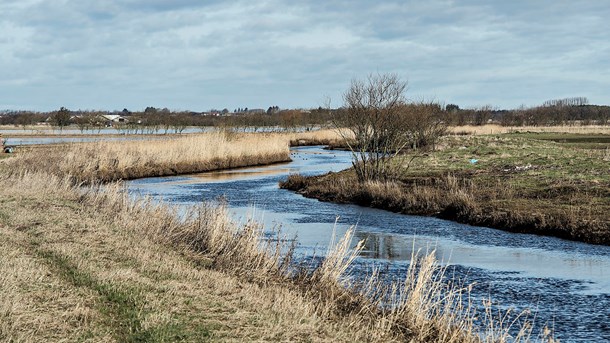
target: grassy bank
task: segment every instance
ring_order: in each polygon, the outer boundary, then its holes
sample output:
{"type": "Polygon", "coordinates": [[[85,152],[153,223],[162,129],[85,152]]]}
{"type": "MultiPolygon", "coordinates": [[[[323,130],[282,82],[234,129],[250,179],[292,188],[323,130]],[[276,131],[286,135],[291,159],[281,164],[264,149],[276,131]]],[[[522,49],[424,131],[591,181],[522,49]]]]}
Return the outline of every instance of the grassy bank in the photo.
{"type": "Polygon", "coordinates": [[[436,216],[475,225],[492,227],[518,232],[548,235],[590,243],[610,245],[610,146],[607,135],[543,134],[523,134],[446,137],[440,150],[418,156],[406,167],[409,157],[397,162],[404,163],[403,172],[397,181],[359,184],[351,170],[314,177],[291,176],[280,187],[296,190],[306,196],[328,201],[355,203],[404,213],[436,216]]]}
{"type": "Polygon", "coordinates": [[[56,175],[69,175],[74,181],[87,183],[97,181],[106,182],[123,179],[195,173],[221,169],[267,164],[290,161],[288,139],[279,135],[251,134],[232,135],[221,133],[209,133],[211,134],[190,135],[173,139],[145,141],[104,141],[88,143],[43,146],[33,149],[23,148],[16,158],[10,160],[11,170],[19,170],[46,171],[56,175]]]}
{"type": "Polygon", "coordinates": [[[211,133],[167,136],[161,139],[140,140],[106,141],[100,136],[87,136],[101,139],[99,141],[87,143],[33,145],[18,147],[16,155],[0,154],[0,160],[12,157],[8,171],[25,169],[50,172],[56,175],[69,175],[77,183],[105,182],[150,177],[204,172],[223,169],[270,164],[290,161],[289,146],[326,145],[331,147],[340,145],[341,138],[335,130],[320,130],[297,133],[236,133],[228,131],[211,133]]]}

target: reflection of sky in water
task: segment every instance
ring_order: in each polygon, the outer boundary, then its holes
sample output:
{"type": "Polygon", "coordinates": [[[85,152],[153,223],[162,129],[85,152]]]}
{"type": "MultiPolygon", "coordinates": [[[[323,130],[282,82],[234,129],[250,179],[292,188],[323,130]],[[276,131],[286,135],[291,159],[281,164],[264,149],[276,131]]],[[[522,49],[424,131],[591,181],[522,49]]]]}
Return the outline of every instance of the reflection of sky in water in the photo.
{"type": "Polygon", "coordinates": [[[469,282],[476,282],[475,294],[481,297],[490,296],[501,303],[521,308],[538,306],[539,310],[538,318],[543,321],[556,320],[560,333],[578,332],[591,339],[606,333],[610,338],[610,328],[598,320],[610,312],[610,247],[591,245],[548,237],[510,233],[487,228],[474,227],[434,218],[395,214],[390,212],[356,206],[327,203],[303,197],[291,191],[278,189],[277,183],[291,173],[313,174],[344,169],[350,165],[350,156],[347,152],[321,150],[315,147],[294,148],[293,163],[186,176],[143,179],[129,182],[131,191],[157,196],[178,204],[191,204],[224,196],[235,219],[244,220],[251,217],[269,227],[280,225],[284,233],[290,237],[297,235],[300,254],[325,253],[338,215],[337,232],[342,235],[350,225],[358,225],[353,245],[359,240],[365,239],[365,250],[356,264],[368,269],[372,263],[384,267],[391,276],[402,276],[414,251],[434,251],[438,260],[450,264],[454,275],[469,282]],[[582,328],[583,319],[598,321],[582,328]]]}

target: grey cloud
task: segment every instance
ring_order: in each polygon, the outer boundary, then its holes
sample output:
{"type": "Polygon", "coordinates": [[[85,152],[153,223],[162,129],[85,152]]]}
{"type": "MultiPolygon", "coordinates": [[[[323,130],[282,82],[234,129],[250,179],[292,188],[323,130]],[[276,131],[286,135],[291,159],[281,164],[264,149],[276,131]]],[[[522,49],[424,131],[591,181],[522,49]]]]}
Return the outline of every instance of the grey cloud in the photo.
{"type": "Polygon", "coordinates": [[[211,6],[224,3],[220,0],[215,1],[205,0],[207,1],[196,0],[174,0],[170,1],[166,0],[116,0],[115,3],[126,10],[132,10],[137,12],[144,11],[156,12],[163,11],[171,11],[211,6]]]}
{"type": "Polygon", "coordinates": [[[0,74],[0,94],[10,94],[11,102],[0,99],[0,109],[7,104],[46,109],[67,105],[84,108],[142,108],[149,105],[177,108],[204,109],[214,107],[318,106],[325,95],[331,95],[336,106],[350,78],[363,76],[370,72],[397,72],[410,82],[410,96],[432,98],[465,106],[491,104],[506,107],[540,103],[548,98],[576,95],[589,96],[592,101],[609,103],[610,97],[599,89],[609,89],[610,78],[607,58],[610,48],[607,38],[609,9],[598,1],[517,1],[505,2],[436,0],[432,1],[324,1],[290,2],[281,0],[232,2],[183,0],[175,1],[116,0],[93,3],[74,0],[59,1],[3,1],[0,5],[0,74]]]}

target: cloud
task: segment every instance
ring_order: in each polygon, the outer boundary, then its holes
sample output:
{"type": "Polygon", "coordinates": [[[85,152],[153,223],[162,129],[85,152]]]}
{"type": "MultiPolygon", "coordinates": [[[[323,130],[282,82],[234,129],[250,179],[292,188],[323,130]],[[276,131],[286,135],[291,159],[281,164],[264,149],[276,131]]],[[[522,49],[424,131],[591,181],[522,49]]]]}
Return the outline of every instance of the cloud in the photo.
{"type": "Polygon", "coordinates": [[[53,1],[7,1],[0,2],[0,106],[47,110],[65,106],[73,108],[138,109],[150,106],[200,110],[212,108],[259,107],[317,107],[328,94],[337,106],[350,79],[374,72],[395,72],[410,82],[409,97],[435,98],[440,101],[457,103],[462,107],[489,104],[501,107],[515,107],[521,104],[535,105],[551,98],[582,95],[597,103],[610,103],[610,95],[602,90],[610,88],[610,69],[607,61],[610,45],[606,38],[605,20],[610,14],[610,9],[597,1],[517,1],[505,2],[436,0],[432,1],[325,1],[291,2],[283,0],[226,2],[185,0],[172,1],[118,0],[91,3],[73,0],[53,1]]]}

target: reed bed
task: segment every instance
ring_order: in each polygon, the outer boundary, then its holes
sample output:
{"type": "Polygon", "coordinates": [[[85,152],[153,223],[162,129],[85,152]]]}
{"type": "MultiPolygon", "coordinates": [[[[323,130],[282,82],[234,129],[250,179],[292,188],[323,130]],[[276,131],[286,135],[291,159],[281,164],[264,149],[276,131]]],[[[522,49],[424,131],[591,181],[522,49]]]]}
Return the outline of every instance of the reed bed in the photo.
{"type": "Polygon", "coordinates": [[[115,180],[202,172],[214,170],[266,164],[289,161],[289,147],[287,138],[278,135],[264,134],[245,134],[233,135],[221,132],[187,136],[162,140],[138,141],[102,141],[90,143],[80,143],[42,147],[25,152],[11,161],[11,170],[45,170],[57,175],[69,175],[74,181],[86,183],[115,181],[115,180]]]}
{"type": "Polygon", "coordinates": [[[2,292],[0,296],[0,339],[23,341],[60,340],[77,337],[91,341],[191,341],[208,340],[320,341],[501,342],[531,340],[531,328],[525,325],[508,334],[512,322],[506,323],[468,307],[467,288],[450,286],[444,273],[431,254],[414,255],[408,272],[401,283],[386,285],[374,272],[362,282],[349,277],[350,264],[358,255],[363,244],[352,245],[353,230],[333,241],[324,259],[315,267],[294,262],[292,245],[281,239],[268,239],[260,226],[252,222],[240,227],[229,220],[224,205],[206,203],[190,208],[185,216],[177,217],[176,208],[142,199],[132,201],[118,184],[77,189],[68,179],[46,173],[21,172],[1,175],[0,237],[10,252],[0,265],[2,292]],[[481,332],[475,321],[476,316],[489,321],[481,332]]]}

